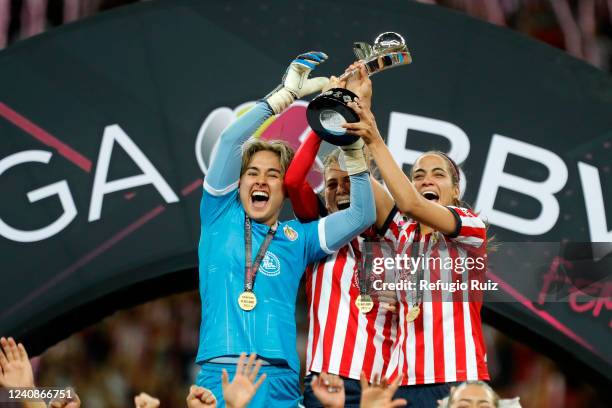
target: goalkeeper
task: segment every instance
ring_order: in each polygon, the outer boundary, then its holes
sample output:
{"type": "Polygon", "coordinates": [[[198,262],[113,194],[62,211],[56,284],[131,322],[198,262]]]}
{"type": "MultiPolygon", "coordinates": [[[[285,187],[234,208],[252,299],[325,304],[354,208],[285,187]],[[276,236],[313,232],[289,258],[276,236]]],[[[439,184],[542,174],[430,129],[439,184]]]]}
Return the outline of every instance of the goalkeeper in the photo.
{"type": "Polygon", "coordinates": [[[204,183],[204,190],[200,208],[201,232],[199,247],[199,283],[202,309],[199,350],[196,361],[201,367],[196,384],[211,389],[222,407],[221,374],[225,369],[232,377],[241,352],[256,353],[263,362],[260,372],[266,378],[249,406],[295,407],[300,401],[299,373],[300,369],[296,346],[295,301],[300,279],[306,266],[341,248],[375,221],[375,206],[361,140],[344,148],[347,168],[351,182],[350,207],[310,223],[301,223],[296,220],[279,223],[278,218],[285,195],[283,178],[293,156],[292,149],[278,141],[247,140],[266,119],[281,112],[297,99],[321,90],[329,81],[325,78],[308,78],[311,71],[328,57],[321,52],[309,52],[299,56],[289,65],[281,85],[223,132],[204,183]]]}

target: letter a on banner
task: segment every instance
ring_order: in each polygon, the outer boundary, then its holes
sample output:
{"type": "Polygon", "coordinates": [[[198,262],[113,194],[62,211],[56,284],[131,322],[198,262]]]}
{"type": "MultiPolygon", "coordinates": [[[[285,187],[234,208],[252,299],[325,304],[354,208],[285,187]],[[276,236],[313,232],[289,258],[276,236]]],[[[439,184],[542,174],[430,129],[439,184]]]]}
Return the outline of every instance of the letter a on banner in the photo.
{"type": "Polygon", "coordinates": [[[122,129],[116,124],[105,128],[97,163],[91,199],[88,221],[95,221],[100,218],[104,195],[114,192],[148,184],[153,184],[167,203],[177,202],[179,199],[161,175],[144,154],[122,129]],[[113,146],[116,141],[119,144],[141,170],[143,174],[124,178],[111,181],[107,181],[107,177],[112,153],[113,146]]]}

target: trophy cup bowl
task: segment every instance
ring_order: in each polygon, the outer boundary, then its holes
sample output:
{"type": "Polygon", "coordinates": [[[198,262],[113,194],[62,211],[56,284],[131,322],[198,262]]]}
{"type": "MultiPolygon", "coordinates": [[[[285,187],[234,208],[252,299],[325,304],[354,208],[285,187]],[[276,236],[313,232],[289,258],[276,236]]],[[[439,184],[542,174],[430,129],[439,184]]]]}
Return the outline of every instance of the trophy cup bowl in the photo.
{"type": "MultiPolygon", "coordinates": [[[[359,122],[359,117],[347,104],[358,96],[346,88],[334,88],[322,93],[311,101],[307,109],[307,120],[311,128],[324,140],[332,144],[340,146],[351,144],[356,141],[359,137],[348,134],[341,124],[359,122]]],[[[363,42],[354,42],[353,49],[355,56],[362,61],[369,76],[373,75],[384,70],[411,63],[412,59],[402,36],[394,32],[385,32],[376,37],[373,45],[363,42]]],[[[354,74],[357,70],[344,73],[339,79],[344,79],[354,74]]]]}

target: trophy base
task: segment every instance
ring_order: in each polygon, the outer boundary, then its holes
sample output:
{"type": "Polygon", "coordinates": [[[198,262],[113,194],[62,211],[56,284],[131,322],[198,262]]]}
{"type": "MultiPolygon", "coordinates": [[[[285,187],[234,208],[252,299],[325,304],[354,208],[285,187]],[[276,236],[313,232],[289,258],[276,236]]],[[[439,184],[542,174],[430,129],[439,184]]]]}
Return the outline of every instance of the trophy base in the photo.
{"type": "Polygon", "coordinates": [[[327,142],[335,145],[342,146],[351,144],[357,141],[359,137],[348,134],[341,124],[359,122],[359,116],[346,104],[358,97],[352,92],[343,88],[334,88],[325,92],[318,96],[309,103],[306,114],[308,123],[314,132],[320,137],[327,142]]]}

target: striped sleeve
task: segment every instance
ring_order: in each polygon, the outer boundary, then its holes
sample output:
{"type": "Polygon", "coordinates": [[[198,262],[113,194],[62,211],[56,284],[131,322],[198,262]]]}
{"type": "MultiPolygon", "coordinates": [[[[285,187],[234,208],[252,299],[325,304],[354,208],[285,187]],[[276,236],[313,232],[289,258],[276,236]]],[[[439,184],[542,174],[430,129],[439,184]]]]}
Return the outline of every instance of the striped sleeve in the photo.
{"type": "Polygon", "coordinates": [[[401,226],[404,218],[401,212],[394,206],[387,217],[384,224],[382,228],[377,231],[378,235],[386,241],[390,242],[396,249],[400,238],[401,226]]]}
{"type": "Polygon", "coordinates": [[[484,244],[486,244],[486,225],[472,210],[460,207],[449,206],[447,207],[457,219],[457,228],[455,234],[449,236],[453,241],[474,247],[479,248],[484,244]]]}
{"type": "Polygon", "coordinates": [[[397,253],[402,253],[406,250],[406,246],[412,243],[416,239],[416,235],[418,223],[401,212],[395,207],[390,213],[383,227],[378,232],[379,235],[384,241],[389,242],[397,253]]]}

